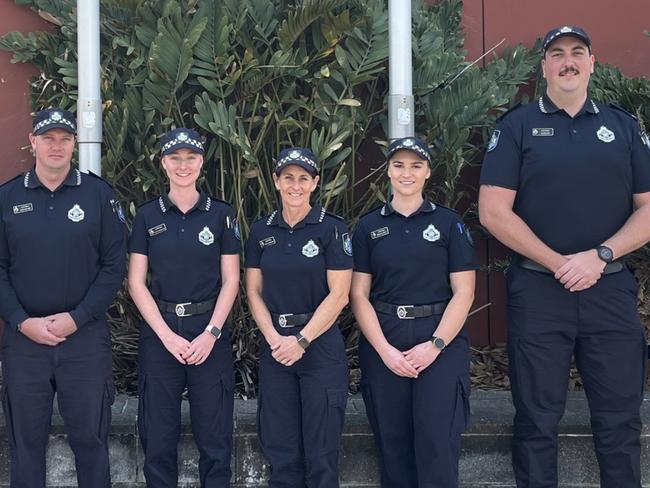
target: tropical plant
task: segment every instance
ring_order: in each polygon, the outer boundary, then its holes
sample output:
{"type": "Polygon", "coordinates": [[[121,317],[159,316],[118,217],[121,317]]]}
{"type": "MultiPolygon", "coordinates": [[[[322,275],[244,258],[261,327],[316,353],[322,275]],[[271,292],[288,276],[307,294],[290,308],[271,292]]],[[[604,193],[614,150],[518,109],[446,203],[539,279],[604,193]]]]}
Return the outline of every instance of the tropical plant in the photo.
{"type": "MultiPolygon", "coordinates": [[[[126,203],[131,219],[138,205],[164,191],[165,180],[158,167],[159,136],[172,127],[197,126],[207,138],[205,174],[201,183],[208,192],[233,204],[246,238],[250,224],[277,206],[271,176],[275,156],[283,146],[310,146],[320,158],[321,182],[317,197],[329,211],[342,215],[353,228],[357,217],[386,198],[381,146],[385,141],[388,45],[387,2],[377,0],[102,0],[101,40],[104,123],[103,173],[126,203]]],[[[414,87],[416,98],[416,126],[435,148],[437,183],[429,189],[444,204],[454,206],[458,200],[456,184],[462,169],[475,160],[487,131],[502,108],[514,100],[518,86],[530,77],[535,58],[523,47],[512,48],[484,69],[474,65],[450,84],[451,77],[468,65],[460,26],[461,0],[447,0],[430,7],[417,0],[413,2],[414,87]]],[[[51,33],[7,34],[0,42],[0,48],[14,52],[14,62],[30,62],[42,72],[32,83],[33,108],[55,105],[75,110],[77,77],[75,1],[67,0],[16,0],[40,12],[58,27],[51,33]]],[[[115,342],[117,379],[121,389],[133,390],[139,316],[126,294],[121,292],[109,313],[115,342]]],[[[254,394],[257,340],[242,290],[232,315],[234,345],[239,391],[243,396],[254,394]]],[[[355,354],[357,334],[348,312],[342,320],[355,382],[355,354]]]]}

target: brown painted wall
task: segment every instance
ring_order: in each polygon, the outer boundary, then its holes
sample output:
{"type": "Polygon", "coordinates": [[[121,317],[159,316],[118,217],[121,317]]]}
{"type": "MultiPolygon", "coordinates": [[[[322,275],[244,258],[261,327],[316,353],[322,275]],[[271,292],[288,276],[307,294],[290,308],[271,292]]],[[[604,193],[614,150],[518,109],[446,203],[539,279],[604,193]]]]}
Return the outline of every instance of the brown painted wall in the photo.
{"type": "MultiPolygon", "coordinates": [[[[0,51],[0,110],[0,146],[2,150],[2,162],[0,166],[0,183],[28,169],[33,165],[33,159],[28,149],[29,144],[27,136],[31,128],[31,123],[29,97],[29,80],[38,74],[34,67],[28,64],[10,64],[12,53],[0,51]]],[[[27,32],[48,29],[48,24],[44,21],[34,12],[27,8],[16,6],[12,0],[1,0],[0,13],[0,35],[13,31],[27,32]]]]}

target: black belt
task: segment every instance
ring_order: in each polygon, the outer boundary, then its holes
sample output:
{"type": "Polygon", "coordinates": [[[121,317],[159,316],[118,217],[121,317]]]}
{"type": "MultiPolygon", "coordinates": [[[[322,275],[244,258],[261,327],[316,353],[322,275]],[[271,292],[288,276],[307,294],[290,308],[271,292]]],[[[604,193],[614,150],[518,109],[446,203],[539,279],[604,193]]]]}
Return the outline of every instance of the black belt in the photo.
{"type": "MultiPolygon", "coordinates": [[[[555,274],[550,270],[542,265],[530,259],[521,257],[517,261],[519,266],[526,269],[547,274],[555,274]]],[[[617,273],[621,271],[625,268],[625,264],[620,261],[614,261],[610,263],[607,263],[602,273],[603,275],[607,275],[617,273]]]]}
{"type": "Polygon", "coordinates": [[[373,301],[372,304],[375,310],[378,312],[390,315],[394,315],[401,319],[410,319],[428,317],[432,315],[438,315],[443,313],[447,305],[447,302],[440,302],[431,304],[419,305],[395,305],[378,301],[373,301]]]}
{"type": "Polygon", "coordinates": [[[282,328],[288,328],[306,325],[312,317],[314,313],[294,314],[289,313],[285,314],[272,314],[273,323],[278,326],[282,328]]]}
{"type": "Polygon", "coordinates": [[[213,299],[207,301],[191,303],[193,302],[177,303],[166,302],[161,300],[155,300],[160,310],[164,313],[173,313],[179,317],[188,317],[194,315],[199,315],[213,310],[217,300],[213,299]]]}

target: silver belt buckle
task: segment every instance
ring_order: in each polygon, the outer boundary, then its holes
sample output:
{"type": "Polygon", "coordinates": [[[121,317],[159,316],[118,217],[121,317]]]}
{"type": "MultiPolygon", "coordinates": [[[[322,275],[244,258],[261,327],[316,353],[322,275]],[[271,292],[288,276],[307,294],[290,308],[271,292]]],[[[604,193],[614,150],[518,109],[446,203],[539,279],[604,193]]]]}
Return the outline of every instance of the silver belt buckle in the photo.
{"type": "Polygon", "coordinates": [[[278,323],[281,328],[285,328],[294,327],[292,326],[288,326],[287,323],[287,317],[289,317],[293,315],[294,314],[288,313],[290,314],[280,314],[278,319],[278,323]]]}
{"type": "Polygon", "coordinates": [[[413,310],[414,305],[403,305],[397,307],[397,317],[402,320],[407,319],[412,319],[416,318],[412,315],[409,315],[409,312],[413,310]]]}
{"type": "Polygon", "coordinates": [[[191,305],[191,302],[188,302],[184,303],[180,303],[175,305],[175,314],[179,317],[187,317],[193,315],[191,314],[186,314],[185,311],[185,306],[190,305],[191,305]]]}

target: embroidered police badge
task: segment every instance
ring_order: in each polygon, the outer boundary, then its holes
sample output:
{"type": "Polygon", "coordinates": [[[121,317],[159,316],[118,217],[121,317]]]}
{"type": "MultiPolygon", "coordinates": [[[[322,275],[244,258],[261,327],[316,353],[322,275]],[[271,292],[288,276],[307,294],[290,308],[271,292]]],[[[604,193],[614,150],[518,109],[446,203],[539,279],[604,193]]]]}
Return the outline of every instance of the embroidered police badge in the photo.
{"type": "Polygon", "coordinates": [[[615,140],[615,134],[605,126],[601,126],[597,132],[597,137],[602,141],[607,143],[611,142],[615,140]]]}
{"type": "Polygon", "coordinates": [[[342,233],[342,239],[343,249],[346,255],[351,256],[353,255],[353,252],[352,241],[348,233],[344,233],[343,235],[342,233]]]}
{"type": "Polygon", "coordinates": [[[440,233],[433,224],[431,224],[423,231],[423,235],[422,233],[424,239],[430,242],[434,242],[440,239],[440,233]]]}
{"type": "Polygon", "coordinates": [[[641,131],[640,134],[642,143],[650,150],[650,138],[646,132],[645,131],[641,131]]]}
{"type": "Polygon", "coordinates": [[[233,220],[233,230],[235,237],[239,240],[241,240],[241,233],[239,224],[236,218],[234,219],[233,220]]]}
{"type": "Polygon", "coordinates": [[[311,258],[317,256],[319,253],[319,247],[315,244],[313,240],[309,240],[305,246],[303,246],[302,250],[302,254],[307,257],[311,258]]]}
{"type": "Polygon", "coordinates": [[[209,227],[205,226],[202,231],[198,234],[199,241],[203,244],[207,246],[213,244],[214,240],[214,234],[210,231],[209,227]]]}
{"type": "Polygon", "coordinates": [[[79,222],[83,220],[85,216],[85,214],[83,210],[78,204],[75,204],[68,212],[68,218],[73,222],[79,222]]]}
{"type": "Polygon", "coordinates": [[[464,235],[469,244],[473,246],[474,242],[469,229],[466,225],[460,222],[457,222],[457,227],[461,235],[464,235]]]}
{"type": "Polygon", "coordinates": [[[110,202],[113,212],[117,215],[119,219],[122,223],[126,223],[126,218],[120,202],[114,199],[111,199],[110,202]]]}
{"type": "Polygon", "coordinates": [[[492,135],[487,148],[487,152],[489,152],[493,150],[497,147],[500,135],[500,130],[494,130],[493,134],[492,135]]]}

